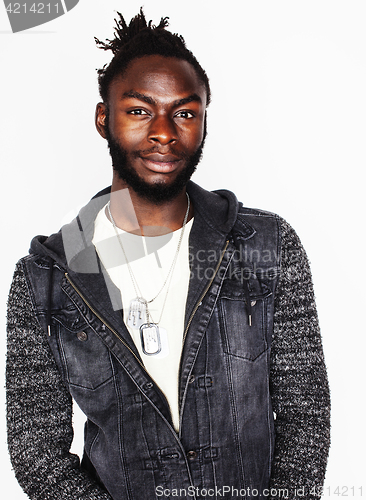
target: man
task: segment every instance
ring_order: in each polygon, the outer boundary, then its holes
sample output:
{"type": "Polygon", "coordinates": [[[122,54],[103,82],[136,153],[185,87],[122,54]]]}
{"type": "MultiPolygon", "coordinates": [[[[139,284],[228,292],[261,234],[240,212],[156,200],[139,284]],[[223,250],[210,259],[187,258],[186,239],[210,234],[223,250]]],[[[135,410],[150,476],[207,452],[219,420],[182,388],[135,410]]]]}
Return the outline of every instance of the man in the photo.
{"type": "Polygon", "coordinates": [[[329,445],[329,394],[309,268],[303,248],[291,226],[274,214],[244,208],[230,191],[207,192],[189,180],[200,159],[206,132],[206,108],[211,98],[207,75],[179,36],[166,31],[166,18],[156,27],[147,23],[142,11],[127,25],[120,14],[114,40],[97,44],[115,54],[110,64],[98,72],[102,101],[96,108],[96,129],[108,142],[113,165],[113,185],[93,198],[76,219],[52,236],[33,239],[29,256],[18,262],[9,298],[7,378],[9,447],[14,470],[22,487],[31,499],[80,499],[205,498],[320,498],[329,445]],[[72,398],[87,416],[83,462],[69,452],[72,439],[72,398]]]}

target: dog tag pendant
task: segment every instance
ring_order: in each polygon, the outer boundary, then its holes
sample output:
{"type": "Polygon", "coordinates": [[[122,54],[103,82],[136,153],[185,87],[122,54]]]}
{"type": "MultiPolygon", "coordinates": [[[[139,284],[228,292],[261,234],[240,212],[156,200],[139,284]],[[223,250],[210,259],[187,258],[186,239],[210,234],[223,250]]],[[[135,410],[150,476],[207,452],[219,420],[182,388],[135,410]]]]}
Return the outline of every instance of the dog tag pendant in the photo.
{"type": "Polygon", "coordinates": [[[146,314],[147,305],[145,300],[138,297],[130,301],[129,314],[128,312],[127,325],[132,328],[138,329],[147,321],[146,314]]]}
{"type": "Polygon", "coordinates": [[[154,355],[158,354],[161,350],[161,342],[159,328],[158,324],[152,323],[146,323],[140,326],[140,336],[141,340],[142,350],[145,355],[154,355]]]}

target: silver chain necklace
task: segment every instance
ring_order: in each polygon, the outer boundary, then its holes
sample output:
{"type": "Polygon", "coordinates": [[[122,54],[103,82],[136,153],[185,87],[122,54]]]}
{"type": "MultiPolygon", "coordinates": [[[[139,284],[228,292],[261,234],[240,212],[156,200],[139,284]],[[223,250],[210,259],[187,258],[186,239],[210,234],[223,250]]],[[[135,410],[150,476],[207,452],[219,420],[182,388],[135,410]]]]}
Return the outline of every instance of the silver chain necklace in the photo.
{"type": "Polygon", "coordinates": [[[143,297],[127,257],[118,229],[111,212],[109,200],[107,207],[108,214],[113,226],[126,263],[136,296],[130,303],[127,321],[127,325],[133,328],[139,329],[142,348],[145,355],[153,355],[158,354],[161,350],[161,338],[159,330],[159,324],[161,320],[167,299],[170,286],[174,270],[183,238],[190,207],[190,199],[188,193],[186,193],[187,199],[187,208],[183,222],[180,236],[175,254],[166,278],[158,292],[152,299],[148,300],[143,297]],[[159,320],[154,323],[147,304],[152,303],[160,294],[166,285],[167,286],[159,320]]]}

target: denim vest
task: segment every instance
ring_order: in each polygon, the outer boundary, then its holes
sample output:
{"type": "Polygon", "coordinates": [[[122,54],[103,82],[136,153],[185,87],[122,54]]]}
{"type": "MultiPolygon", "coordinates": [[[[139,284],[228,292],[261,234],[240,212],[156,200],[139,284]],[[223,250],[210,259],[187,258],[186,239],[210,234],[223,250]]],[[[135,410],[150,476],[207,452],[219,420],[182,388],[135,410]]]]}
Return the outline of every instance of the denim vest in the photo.
{"type": "Polygon", "coordinates": [[[124,324],[119,295],[98,261],[91,240],[95,215],[105,202],[106,191],[84,209],[76,220],[51,237],[35,239],[25,265],[37,316],[48,335],[49,343],[63,379],[74,399],[87,417],[85,428],[85,448],[82,466],[106,488],[114,500],[136,500],[156,498],[238,498],[260,498],[262,490],[268,487],[274,446],[274,429],[269,386],[270,343],[273,330],[274,297],[278,268],[278,221],[273,214],[243,208],[230,192],[209,193],[190,182],[188,188],[195,210],[195,217],[190,237],[191,275],[187,301],[183,351],[180,366],[180,429],[178,434],[173,427],[169,407],[163,394],[146,371],[135,346],[124,324]]]}

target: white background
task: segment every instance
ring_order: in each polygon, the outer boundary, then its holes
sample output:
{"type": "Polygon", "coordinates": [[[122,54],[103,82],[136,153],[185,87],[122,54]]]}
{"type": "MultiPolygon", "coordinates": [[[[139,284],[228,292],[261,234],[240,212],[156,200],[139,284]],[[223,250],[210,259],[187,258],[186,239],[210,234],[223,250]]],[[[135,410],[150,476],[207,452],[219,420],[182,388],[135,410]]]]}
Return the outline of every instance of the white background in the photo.
{"type": "MultiPolygon", "coordinates": [[[[332,396],[332,443],[324,498],[339,498],[336,491],[348,498],[366,496],[364,369],[365,358],[364,281],[365,246],[363,212],[366,117],[366,7],[365,1],[229,0],[223,2],[192,0],[181,2],[144,0],[146,15],[157,23],[161,16],[170,16],[171,30],[182,34],[210,77],[213,97],[209,112],[209,131],[204,158],[193,179],[208,189],[225,188],[233,190],[245,205],[278,212],[295,227],[304,244],[311,262],[332,396]]],[[[109,60],[109,54],[95,48],[93,36],[104,39],[112,36],[114,9],[119,10],[129,19],[138,12],[140,0],[81,0],[72,11],[56,20],[23,33],[12,34],[4,8],[0,4],[1,174],[2,185],[1,230],[2,238],[1,321],[5,316],[5,304],[15,262],[28,251],[30,239],[35,235],[52,233],[96,192],[110,183],[111,167],[106,145],[94,129],[94,110],[98,97],[95,69],[109,60]]],[[[0,432],[2,489],[11,500],[25,499],[13,476],[7,454],[2,383],[1,422],[0,432]]],[[[75,450],[81,450],[80,418],[78,414],[75,450]]],[[[5,337],[1,337],[1,373],[4,373],[5,337]]]]}

